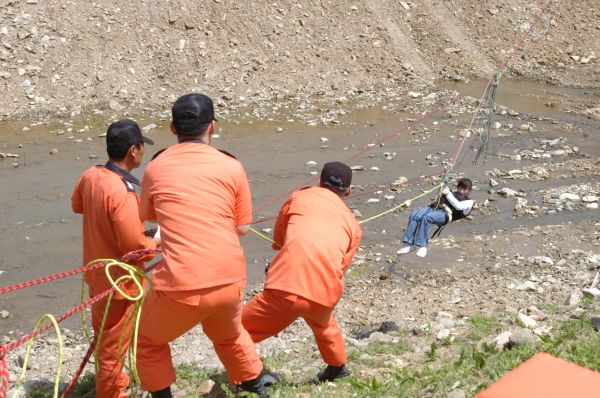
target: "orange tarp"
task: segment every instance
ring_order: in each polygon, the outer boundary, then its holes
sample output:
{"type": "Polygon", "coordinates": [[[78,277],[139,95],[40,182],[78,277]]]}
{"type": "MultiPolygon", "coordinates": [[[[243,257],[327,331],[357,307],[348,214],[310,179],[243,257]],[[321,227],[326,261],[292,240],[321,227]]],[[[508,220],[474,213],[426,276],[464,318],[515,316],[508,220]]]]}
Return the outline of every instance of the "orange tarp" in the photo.
{"type": "Polygon", "coordinates": [[[600,373],[582,367],[552,356],[546,353],[539,353],[517,367],[487,389],[478,394],[474,398],[565,398],[600,397],[600,373]]]}

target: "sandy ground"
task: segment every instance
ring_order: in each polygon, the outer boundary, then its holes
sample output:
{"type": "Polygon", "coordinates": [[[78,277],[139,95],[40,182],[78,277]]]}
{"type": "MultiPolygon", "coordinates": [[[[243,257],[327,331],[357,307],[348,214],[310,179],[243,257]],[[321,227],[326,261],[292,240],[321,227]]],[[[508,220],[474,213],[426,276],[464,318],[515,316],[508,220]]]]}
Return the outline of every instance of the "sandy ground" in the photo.
{"type": "Polygon", "coordinates": [[[370,0],[252,2],[202,0],[133,3],[121,0],[101,0],[90,3],[60,1],[24,1],[2,0],[0,5],[0,92],[0,117],[7,120],[19,116],[60,115],[121,114],[163,110],[184,91],[201,90],[218,100],[222,118],[257,107],[257,114],[272,114],[268,101],[302,103],[304,107],[318,108],[319,98],[328,102],[343,97],[365,101],[380,97],[391,98],[397,93],[427,85],[440,78],[460,80],[476,77],[488,77],[497,69],[525,78],[581,87],[598,87],[600,44],[598,37],[600,12],[595,0],[540,0],[524,3],[519,1],[423,0],[408,1],[370,0]]]}

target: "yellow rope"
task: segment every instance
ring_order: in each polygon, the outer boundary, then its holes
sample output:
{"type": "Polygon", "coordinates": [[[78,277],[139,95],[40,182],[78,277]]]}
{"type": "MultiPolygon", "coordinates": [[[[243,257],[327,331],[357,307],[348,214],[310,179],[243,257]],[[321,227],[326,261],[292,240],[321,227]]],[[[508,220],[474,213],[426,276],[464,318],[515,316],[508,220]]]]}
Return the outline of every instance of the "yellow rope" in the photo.
{"type": "MultiPolygon", "coordinates": [[[[408,207],[413,201],[418,199],[434,191],[439,189],[443,189],[445,183],[443,182],[434,187],[410,199],[406,200],[400,204],[394,207],[364,220],[359,221],[360,225],[378,218],[394,211],[404,206],[408,207]]],[[[268,236],[262,233],[251,227],[250,226],[250,231],[251,231],[263,239],[268,241],[271,243],[281,247],[281,245],[268,236]]]]}
{"type": "Polygon", "coordinates": [[[270,242],[270,243],[281,247],[281,245],[266,235],[251,227],[250,226],[250,231],[254,233],[260,237],[270,242]]]}
{"type": "Polygon", "coordinates": [[[388,210],[361,221],[360,220],[359,224],[363,224],[367,222],[371,221],[396,210],[404,206],[409,206],[413,201],[422,197],[438,189],[445,184],[441,183],[433,188],[422,193],[418,195],[411,199],[406,200],[400,204],[388,210]]]}
{"type": "MultiPolygon", "coordinates": [[[[49,314],[44,314],[39,320],[34,330],[34,333],[38,331],[45,319],[49,319],[53,325],[57,334],[59,354],[57,361],[57,367],[55,379],[53,398],[58,398],[59,394],[60,376],[63,358],[63,346],[61,333],[57,322],[53,315],[49,314]]],[[[15,397],[21,387],[23,382],[24,382],[31,349],[35,338],[35,335],[28,342],[23,362],[22,372],[15,386],[15,397]]]]}
{"type": "MultiPolygon", "coordinates": [[[[127,368],[133,376],[132,382],[135,381],[140,384],[136,361],[138,332],[142,305],[145,297],[145,293],[142,281],[144,278],[148,279],[143,269],[135,266],[112,259],[98,259],[88,263],[87,267],[100,262],[107,262],[104,269],[107,278],[112,287],[127,300],[134,302],[136,303],[128,315],[119,340],[118,349],[119,354],[125,341],[125,333],[134,315],[135,315],[135,322],[131,339],[129,347],[130,354],[127,368]],[[138,290],[136,296],[131,296],[121,289],[120,285],[124,282],[132,281],[138,290]],[[109,271],[114,267],[117,267],[127,272],[115,280],[109,271]]],[[[111,292],[108,297],[99,329],[94,354],[96,358],[95,364],[96,372],[98,372],[99,365],[98,354],[101,340],[105,324],[107,319],[110,306],[114,297],[114,292],[111,292]]],[[[87,326],[85,314],[82,314],[82,319],[85,335],[91,344],[91,338],[87,326]]],[[[82,300],[85,300],[85,278],[82,279],[82,300]]],[[[124,362],[122,357],[117,360],[124,362]]]]}

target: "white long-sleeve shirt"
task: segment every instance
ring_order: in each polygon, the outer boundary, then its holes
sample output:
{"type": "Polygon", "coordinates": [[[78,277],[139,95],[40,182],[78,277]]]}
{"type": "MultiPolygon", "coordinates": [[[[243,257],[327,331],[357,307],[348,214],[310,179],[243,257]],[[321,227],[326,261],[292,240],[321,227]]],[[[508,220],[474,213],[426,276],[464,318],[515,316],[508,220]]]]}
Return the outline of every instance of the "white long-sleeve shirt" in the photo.
{"type": "Polygon", "coordinates": [[[466,215],[470,213],[474,204],[474,200],[470,199],[462,201],[459,201],[450,190],[446,188],[444,191],[445,196],[449,204],[456,210],[461,211],[466,215]]]}

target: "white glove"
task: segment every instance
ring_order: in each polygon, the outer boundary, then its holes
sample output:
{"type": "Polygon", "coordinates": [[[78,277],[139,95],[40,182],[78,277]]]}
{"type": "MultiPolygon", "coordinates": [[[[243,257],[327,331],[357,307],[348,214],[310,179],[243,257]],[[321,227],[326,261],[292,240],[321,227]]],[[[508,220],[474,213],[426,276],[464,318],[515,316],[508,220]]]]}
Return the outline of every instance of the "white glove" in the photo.
{"type": "Polygon", "coordinates": [[[444,188],[442,192],[445,196],[446,195],[452,192],[451,191],[447,186],[445,187],[444,188]]]}

